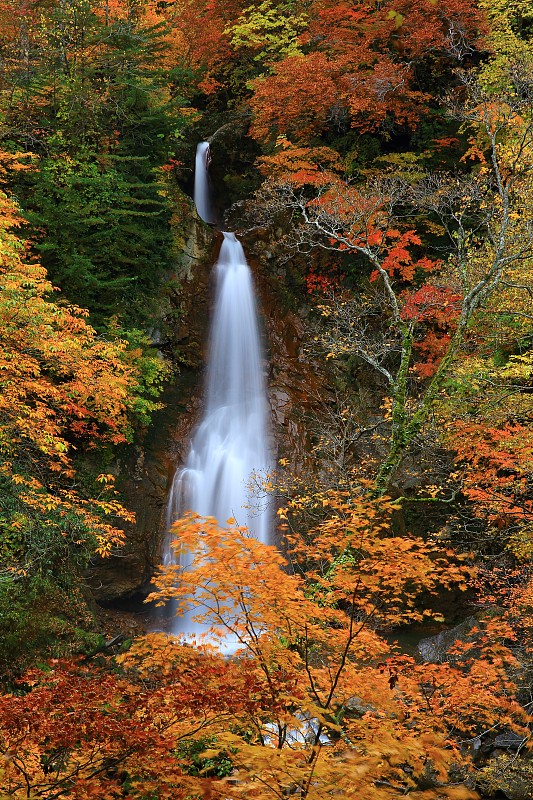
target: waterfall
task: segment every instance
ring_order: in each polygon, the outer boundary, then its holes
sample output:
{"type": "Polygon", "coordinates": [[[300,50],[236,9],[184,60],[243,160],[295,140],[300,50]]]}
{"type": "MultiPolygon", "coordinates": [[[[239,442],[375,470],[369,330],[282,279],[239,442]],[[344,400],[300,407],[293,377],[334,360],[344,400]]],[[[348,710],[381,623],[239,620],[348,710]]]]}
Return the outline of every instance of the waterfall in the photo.
{"type": "Polygon", "coordinates": [[[208,168],[211,160],[209,144],[206,142],[201,142],[197,147],[195,163],[194,188],[194,201],[198,214],[204,222],[211,224],[216,224],[216,217],[213,205],[210,188],[208,168]]]}
{"type": "MultiPolygon", "coordinates": [[[[255,537],[268,543],[270,519],[268,504],[251,487],[256,475],[259,481],[270,469],[268,441],[268,407],[262,361],[262,352],[252,277],[242,246],[233,233],[223,233],[223,240],[215,272],[215,301],[208,354],[205,408],[202,419],[193,436],[190,451],[184,465],[176,470],[167,507],[167,529],[186,511],[190,510],[202,516],[215,517],[222,526],[230,518],[234,518],[238,525],[246,526],[255,537]]],[[[193,622],[190,614],[175,618],[173,634],[194,635],[202,632],[202,628],[193,622]]],[[[207,171],[209,158],[206,154],[206,146],[203,142],[198,148],[201,158],[197,170],[207,171]]],[[[173,552],[170,546],[171,534],[167,533],[164,557],[164,564],[172,564],[173,552]]],[[[208,188],[206,175],[197,179],[197,184],[208,188]]]]}

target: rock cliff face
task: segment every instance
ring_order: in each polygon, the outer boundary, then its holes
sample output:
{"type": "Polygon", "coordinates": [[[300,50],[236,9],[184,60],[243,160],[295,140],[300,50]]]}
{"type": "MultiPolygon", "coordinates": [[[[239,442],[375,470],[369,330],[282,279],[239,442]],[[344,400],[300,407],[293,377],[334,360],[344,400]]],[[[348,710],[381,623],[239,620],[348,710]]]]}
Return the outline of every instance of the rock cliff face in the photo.
{"type": "MultiPolygon", "coordinates": [[[[167,498],[176,466],[184,461],[188,451],[191,434],[200,416],[203,391],[203,373],[210,313],[212,268],[218,254],[221,235],[199,220],[190,201],[177,191],[177,216],[182,219],[178,236],[182,243],[182,254],[168,281],[168,289],[161,301],[161,322],[154,321],[153,341],[180,366],[178,374],[161,398],[164,408],[153,416],[153,422],[140,442],[129,448],[113,467],[125,505],[136,514],[136,524],[125,527],[126,543],[115,556],[96,560],[87,571],[87,578],[96,600],[103,605],[122,605],[130,609],[142,608],[141,603],[149,588],[150,578],[160,561],[167,498]]],[[[310,445],[305,418],[312,410],[317,398],[327,393],[325,372],[318,363],[311,363],[303,354],[302,342],[306,337],[306,309],[301,297],[290,295],[290,304],[281,301],[284,276],[272,275],[272,232],[255,231],[241,240],[254,275],[265,343],[266,370],[272,411],[272,448],[274,459],[285,458],[290,473],[297,474],[306,460],[310,445]]],[[[219,172],[231,162],[231,142],[224,140],[218,149],[219,172]]],[[[238,194],[248,191],[251,178],[244,176],[238,186],[238,194]]],[[[228,137],[233,140],[235,163],[244,156],[235,147],[236,131],[228,137]]],[[[239,197],[218,197],[219,205],[239,197]]],[[[247,162],[251,174],[254,159],[250,156],[247,162]]]]}
{"type": "MultiPolygon", "coordinates": [[[[136,513],[136,524],[125,527],[126,542],[120,552],[108,559],[95,561],[86,574],[96,600],[103,605],[121,605],[127,608],[142,610],[142,600],[149,588],[150,579],[161,558],[161,547],[167,498],[176,466],[184,461],[188,451],[191,434],[200,416],[203,391],[203,370],[209,320],[212,268],[217,256],[220,236],[191,215],[191,225],[182,259],[171,282],[180,286],[171,300],[175,310],[173,322],[166,324],[159,338],[182,363],[179,374],[170,384],[161,399],[165,407],[154,415],[152,424],[142,440],[129,450],[116,465],[117,481],[127,507],[136,513]]],[[[304,463],[309,446],[305,415],[322,389],[324,380],[319,364],[309,362],[302,353],[301,345],[305,335],[305,318],[293,310],[283,309],[272,286],[268,259],[252,254],[249,258],[254,275],[265,342],[266,369],[272,413],[272,448],[274,459],[286,457],[291,473],[297,473],[304,463]]],[[[247,254],[256,248],[244,241],[247,254]]]]}
{"type": "Polygon", "coordinates": [[[265,266],[259,261],[255,263],[259,298],[266,341],[269,393],[272,415],[272,431],[275,456],[285,459],[287,468],[293,475],[298,475],[307,460],[310,444],[306,416],[311,413],[319,394],[328,391],[324,385],[327,379],[321,364],[308,358],[305,354],[303,345],[308,337],[306,329],[305,306],[298,310],[287,310],[281,307],[264,272],[265,266]]]}
{"type": "Polygon", "coordinates": [[[159,562],[166,501],[176,464],[184,458],[188,445],[189,435],[197,416],[209,315],[210,291],[210,274],[216,251],[216,234],[196,217],[191,204],[189,229],[186,233],[183,253],[168,281],[168,292],[162,300],[162,326],[154,335],[155,342],[171,354],[180,365],[179,372],[160,399],[165,408],[154,414],[152,423],[140,441],[125,451],[124,456],[114,464],[118,487],[128,508],[136,513],[136,523],[125,527],[126,543],[116,555],[106,559],[97,559],[90,565],[86,576],[96,601],[103,604],[124,604],[130,608],[141,602],[148,588],[151,575],[159,562]]]}

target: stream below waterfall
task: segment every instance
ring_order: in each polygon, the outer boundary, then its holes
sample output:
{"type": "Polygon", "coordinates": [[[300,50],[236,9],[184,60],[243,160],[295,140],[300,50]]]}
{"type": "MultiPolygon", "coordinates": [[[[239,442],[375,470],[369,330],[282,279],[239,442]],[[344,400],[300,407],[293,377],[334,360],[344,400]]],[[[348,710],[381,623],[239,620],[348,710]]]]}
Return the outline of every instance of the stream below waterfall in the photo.
{"type": "MultiPolygon", "coordinates": [[[[268,544],[271,519],[268,499],[261,487],[261,482],[272,468],[269,444],[268,405],[255,295],[251,273],[242,246],[233,233],[222,232],[223,239],[215,271],[215,299],[209,339],[204,410],[199,424],[193,435],[189,452],[184,464],[177,466],[167,504],[163,563],[168,566],[175,563],[171,526],[184,513],[191,511],[203,517],[213,517],[223,526],[231,517],[239,526],[246,526],[254,537],[268,544]]],[[[210,155],[208,142],[198,144],[196,159],[194,199],[199,216],[206,222],[214,224],[215,215],[208,175],[210,155]]],[[[197,638],[209,628],[194,621],[194,611],[173,617],[170,632],[185,639],[197,638]]],[[[186,568],[191,562],[183,555],[180,566],[186,568]]]]}

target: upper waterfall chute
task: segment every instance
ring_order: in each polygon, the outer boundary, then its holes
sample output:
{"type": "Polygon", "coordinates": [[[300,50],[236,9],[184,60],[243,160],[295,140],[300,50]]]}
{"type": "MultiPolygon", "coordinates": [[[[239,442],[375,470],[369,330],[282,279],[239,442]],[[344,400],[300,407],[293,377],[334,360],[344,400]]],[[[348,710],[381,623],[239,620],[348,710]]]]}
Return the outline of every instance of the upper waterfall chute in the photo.
{"type": "Polygon", "coordinates": [[[209,142],[202,142],[197,145],[195,164],[194,189],[194,201],[196,208],[198,214],[203,221],[209,224],[216,224],[216,215],[213,204],[209,181],[209,166],[211,162],[211,156],[209,142]]]}

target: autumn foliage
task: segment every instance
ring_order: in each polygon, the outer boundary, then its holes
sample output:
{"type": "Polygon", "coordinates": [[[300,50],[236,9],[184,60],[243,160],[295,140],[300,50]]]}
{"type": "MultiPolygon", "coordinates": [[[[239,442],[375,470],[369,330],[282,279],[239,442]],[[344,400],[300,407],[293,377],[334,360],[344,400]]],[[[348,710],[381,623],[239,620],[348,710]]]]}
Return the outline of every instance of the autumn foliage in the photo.
{"type": "MultiPolygon", "coordinates": [[[[521,745],[508,762],[520,763],[528,748],[533,615],[532,299],[533,49],[527,0],[385,0],[375,3],[326,0],[104,0],[0,0],[0,266],[0,683],[0,797],[89,800],[259,800],[349,798],[356,800],[473,800],[498,757],[481,764],[496,734],[517,732],[521,745]],[[257,256],[273,295],[292,314],[304,303],[306,344],[296,356],[324,375],[322,402],[340,433],[344,461],[317,461],[308,492],[303,474],[288,474],[275,547],[257,541],[232,521],[185,517],[174,527],[176,564],[156,572],[150,600],[200,625],[197,640],[150,632],[119,648],[82,630],[93,604],[81,575],[89,559],[122,552],[124,523],[134,522],[114,487],[123,454],[148,423],[168,368],[137,325],[151,331],[165,355],[190,365],[176,344],[190,339],[181,311],[186,285],[181,254],[194,261],[201,222],[191,223],[191,164],[197,139],[210,139],[214,166],[241,230],[258,237],[257,256]],[[407,654],[394,640],[412,626],[453,624],[440,606],[450,596],[465,605],[452,613],[472,616],[469,633],[433,664],[407,654]],[[44,634],[38,628],[46,614],[57,614],[44,634]]],[[[327,437],[313,418],[303,460],[316,456],[327,437]]],[[[303,416],[313,417],[313,399],[299,388],[303,416]]]]}
{"type": "Polygon", "coordinates": [[[420,3],[386,3],[376,6],[331,2],[317,2],[310,4],[308,29],[300,38],[305,52],[287,57],[273,66],[273,74],[259,78],[254,84],[252,134],[261,140],[279,133],[306,142],[314,135],[320,134],[329,126],[346,122],[361,132],[396,126],[415,127],[428,106],[430,95],[418,88],[417,70],[429,69],[429,54],[439,62],[440,68],[469,52],[479,40],[483,25],[480,13],[468,2],[437,3],[428,0],[420,3]]]}
{"type": "MultiPolygon", "coordinates": [[[[15,537],[25,537],[40,518],[49,520],[46,525],[57,528],[70,546],[86,545],[104,555],[123,539],[115,518],[131,519],[131,515],[118,503],[112,491],[113,475],[100,475],[98,494],[91,497],[80,493],[76,487],[73,453],[125,441],[130,437],[138,406],[139,374],[134,356],[130,357],[127,342],[99,337],[87,321],[87,312],[61,301],[42,268],[15,232],[22,222],[15,204],[1,192],[0,197],[1,280],[0,325],[3,346],[0,356],[0,382],[1,478],[4,490],[17,503],[17,513],[8,521],[15,537]]],[[[5,559],[4,568],[24,574],[35,565],[25,563],[23,546],[17,562],[17,549],[5,559]]]]}
{"type": "Polygon", "coordinates": [[[524,715],[509,694],[512,688],[504,668],[512,660],[508,650],[497,642],[507,632],[503,623],[480,622],[471,642],[455,660],[443,665],[421,665],[401,654],[380,635],[388,626],[438,613],[418,610],[416,600],[422,590],[430,596],[444,586],[462,585],[471,571],[464,565],[451,566],[445,551],[416,539],[390,536],[390,506],[386,501],[370,502],[331,494],[324,498],[327,519],[308,535],[288,537],[291,570],[277,549],[260,543],[240,528],[220,528],[214,520],[184,519],[176,528],[176,548],[195,553],[192,565],[175,585],[177,567],[164,571],[157,580],[153,599],[177,598],[180,607],[188,606],[210,629],[206,644],[179,644],[161,633],[148,635],[117,658],[113,672],[107,662],[52,663],[45,672],[32,671],[22,678],[18,692],[1,700],[0,743],[5,759],[3,789],[16,798],[32,791],[47,796],[65,793],[83,800],[92,797],[141,797],[152,791],[160,798],[184,798],[193,795],[218,798],[274,798],[286,793],[319,800],[340,790],[345,797],[393,798],[409,792],[415,798],[468,798],[476,796],[464,786],[447,784],[450,766],[464,761],[457,744],[499,721],[520,728],[524,715]],[[217,654],[217,642],[235,654],[229,659],[217,654]],[[468,656],[475,642],[476,658],[468,656]]]}

